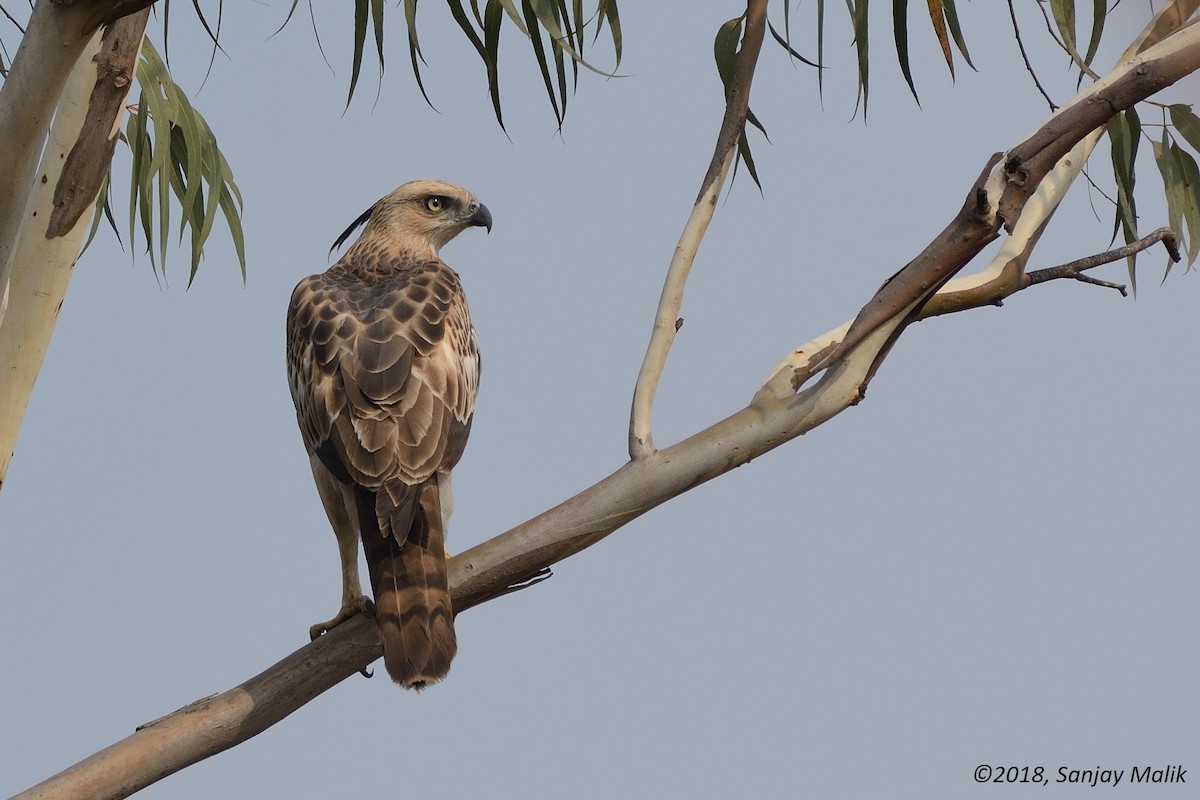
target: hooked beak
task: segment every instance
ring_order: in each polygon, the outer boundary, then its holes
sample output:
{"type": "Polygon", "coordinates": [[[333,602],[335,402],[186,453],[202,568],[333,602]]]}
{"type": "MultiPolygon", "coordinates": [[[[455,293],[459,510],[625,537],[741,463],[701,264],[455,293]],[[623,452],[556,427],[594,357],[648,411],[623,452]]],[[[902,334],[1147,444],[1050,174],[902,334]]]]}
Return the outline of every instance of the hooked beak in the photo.
{"type": "Polygon", "coordinates": [[[488,207],[480,203],[470,216],[465,220],[472,226],[485,227],[490,235],[493,219],[488,207]]]}

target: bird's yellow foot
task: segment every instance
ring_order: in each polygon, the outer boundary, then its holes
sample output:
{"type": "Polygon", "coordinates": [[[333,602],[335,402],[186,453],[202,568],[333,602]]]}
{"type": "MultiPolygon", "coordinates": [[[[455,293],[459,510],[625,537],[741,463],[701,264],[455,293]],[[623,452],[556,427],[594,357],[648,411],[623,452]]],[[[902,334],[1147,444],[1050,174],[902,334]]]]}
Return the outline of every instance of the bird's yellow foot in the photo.
{"type": "Polygon", "coordinates": [[[314,640],[344,622],[361,613],[371,617],[374,617],[374,605],[370,598],[360,595],[347,603],[344,603],[336,616],[328,621],[317,624],[310,627],[310,638],[314,640]]]}

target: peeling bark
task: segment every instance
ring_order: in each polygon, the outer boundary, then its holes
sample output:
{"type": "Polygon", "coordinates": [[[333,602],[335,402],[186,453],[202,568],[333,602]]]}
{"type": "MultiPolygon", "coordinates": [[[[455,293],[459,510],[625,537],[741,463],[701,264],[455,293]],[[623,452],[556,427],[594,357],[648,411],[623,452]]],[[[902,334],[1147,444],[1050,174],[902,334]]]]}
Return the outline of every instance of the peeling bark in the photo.
{"type": "Polygon", "coordinates": [[[29,179],[16,232],[9,246],[7,279],[8,307],[0,321],[0,488],[3,482],[29,398],[52,335],[71,274],[90,221],[84,214],[93,206],[113,153],[119,120],[132,77],[149,9],[121,18],[102,34],[94,34],[57,99],[57,109],[40,164],[29,179]]]}

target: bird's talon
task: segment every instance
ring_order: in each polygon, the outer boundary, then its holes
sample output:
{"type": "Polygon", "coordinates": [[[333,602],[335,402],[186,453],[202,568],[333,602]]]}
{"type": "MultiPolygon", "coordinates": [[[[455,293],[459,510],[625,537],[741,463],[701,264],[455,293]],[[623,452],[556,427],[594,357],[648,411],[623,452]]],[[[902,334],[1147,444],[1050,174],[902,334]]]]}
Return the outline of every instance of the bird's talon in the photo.
{"type": "Polygon", "coordinates": [[[369,597],[361,595],[349,603],[343,605],[336,616],[330,620],[310,626],[310,640],[315,640],[339,625],[359,614],[363,614],[371,618],[375,616],[374,604],[369,597]]]}

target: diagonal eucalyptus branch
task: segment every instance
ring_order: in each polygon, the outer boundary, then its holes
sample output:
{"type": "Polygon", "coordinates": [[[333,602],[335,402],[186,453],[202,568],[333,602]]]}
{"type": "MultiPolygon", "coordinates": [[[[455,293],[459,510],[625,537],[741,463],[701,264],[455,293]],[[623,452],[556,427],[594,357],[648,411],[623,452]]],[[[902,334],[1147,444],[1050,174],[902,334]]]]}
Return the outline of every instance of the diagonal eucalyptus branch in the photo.
{"type": "Polygon", "coordinates": [[[726,108],[713,156],[694,206],[679,240],[667,272],[646,354],[636,382],[632,404],[628,443],[630,459],[638,460],[654,452],[651,417],[655,392],[678,328],[677,323],[687,279],[698,248],[712,218],[717,200],[730,167],[736,157],[738,142],[746,123],[751,85],[767,26],[767,0],[748,0],[743,38],[735,63],[733,76],[728,88],[726,108]]]}
{"type": "MultiPolygon", "coordinates": [[[[961,211],[926,251],[887,282],[853,322],[817,338],[801,360],[787,360],[748,406],[687,439],[663,450],[648,449],[590,488],[530,520],[449,560],[454,607],[460,612],[498,596],[563,559],[594,544],[641,514],[814,428],[860,400],[867,382],[906,325],[929,314],[932,296],[1006,225],[1019,231],[1023,211],[1040,200],[1032,185],[1013,192],[1012,160],[995,155],[970,189],[961,211]],[[794,388],[795,375],[807,369],[807,377],[794,388]]],[[[204,758],[245,741],[375,660],[381,653],[376,626],[361,617],[312,642],[240,686],[172,713],[26,792],[17,798],[120,798],[204,758]]],[[[1045,149],[1063,149],[1066,161],[1108,117],[1076,112],[1080,104],[1101,108],[1111,116],[1200,67],[1200,26],[1177,27],[1135,63],[1123,65],[1108,78],[1103,93],[1085,92],[1060,110],[1049,123],[1009,152],[1024,154],[1017,167],[1030,167],[1023,179],[1040,181],[1058,165],[1038,166],[1045,149]]],[[[1036,213],[1039,235],[1057,202],[1036,213]]],[[[988,304],[959,294],[960,310],[988,304]]]]}

